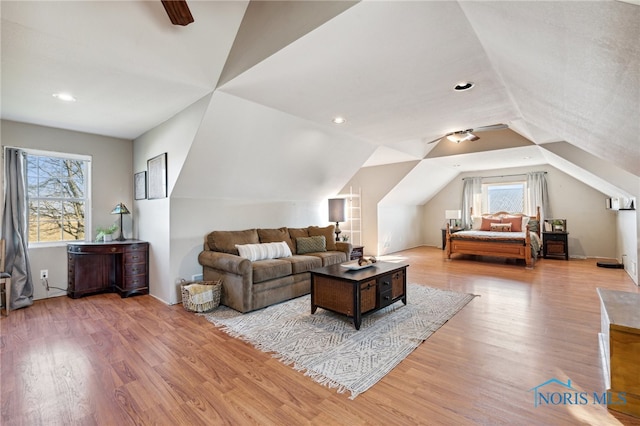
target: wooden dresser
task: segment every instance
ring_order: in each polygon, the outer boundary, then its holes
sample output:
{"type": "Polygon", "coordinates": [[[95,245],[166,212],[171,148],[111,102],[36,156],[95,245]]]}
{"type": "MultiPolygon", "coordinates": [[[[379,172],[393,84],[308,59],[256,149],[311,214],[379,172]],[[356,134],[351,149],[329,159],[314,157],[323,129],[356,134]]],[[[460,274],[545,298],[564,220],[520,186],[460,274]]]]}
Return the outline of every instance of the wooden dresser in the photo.
{"type": "Polygon", "coordinates": [[[608,408],[640,418],[640,294],[597,288],[601,303],[601,324],[600,343],[608,391],[613,397],[608,399],[608,408]],[[625,395],[624,401],[620,399],[616,395],[625,395]]]}
{"type": "Polygon", "coordinates": [[[139,294],[148,294],[149,287],[148,272],[148,242],[136,240],[124,240],[105,243],[95,242],[76,242],[68,244],[68,286],[67,293],[69,297],[75,298],[90,294],[106,292],[117,292],[123,297],[139,294]]]}

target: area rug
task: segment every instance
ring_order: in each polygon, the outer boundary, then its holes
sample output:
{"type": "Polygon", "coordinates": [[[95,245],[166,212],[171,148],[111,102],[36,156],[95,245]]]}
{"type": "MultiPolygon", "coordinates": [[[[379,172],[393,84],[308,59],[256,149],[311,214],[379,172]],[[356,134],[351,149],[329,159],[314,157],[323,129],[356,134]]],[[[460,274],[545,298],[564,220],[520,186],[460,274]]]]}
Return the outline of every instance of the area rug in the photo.
{"type": "Polygon", "coordinates": [[[221,306],[212,313],[203,314],[209,321],[230,335],[248,342],[260,350],[273,353],[274,357],[310,377],[316,382],[336,389],[341,393],[349,391],[351,399],[370,388],[381,379],[417,347],[473,299],[474,295],[454,292],[413,284],[407,284],[407,306],[400,301],[379,311],[363,317],[360,330],[355,330],[352,321],[344,315],[335,314],[320,308],[312,315],[310,311],[310,295],[301,297],[246,314],[221,306]]]}

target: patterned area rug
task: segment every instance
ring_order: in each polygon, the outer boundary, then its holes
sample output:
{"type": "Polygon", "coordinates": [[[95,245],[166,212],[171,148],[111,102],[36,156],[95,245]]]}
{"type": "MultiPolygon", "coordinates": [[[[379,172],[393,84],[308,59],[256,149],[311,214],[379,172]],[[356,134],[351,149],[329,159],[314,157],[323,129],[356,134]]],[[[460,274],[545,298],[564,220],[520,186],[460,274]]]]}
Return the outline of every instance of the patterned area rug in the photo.
{"type": "Polygon", "coordinates": [[[262,351],[274,353],[274,357],[311,377],[316,382],[336,389],[341,393],[349,390],[351,400],[375,384],[432,334],[476,296],[437,289],[415,284],[407,284],[407,306],[400,301],[377,312],[363,317],[360,330],[356,331],[350,318],[318,308],[315,314],[310,315],[310,295],[305,296],[246,314],[241,314],[222,305],[212,313],[202,314],[211,322],[230,335],[246,341],[262,351]]]}

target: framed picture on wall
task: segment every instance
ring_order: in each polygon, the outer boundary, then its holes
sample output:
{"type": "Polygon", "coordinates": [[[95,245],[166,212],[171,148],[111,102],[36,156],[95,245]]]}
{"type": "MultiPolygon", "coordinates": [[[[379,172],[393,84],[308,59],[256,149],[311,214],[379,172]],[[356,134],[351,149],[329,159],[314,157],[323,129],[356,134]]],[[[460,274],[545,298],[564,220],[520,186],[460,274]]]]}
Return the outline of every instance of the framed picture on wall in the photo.
{"type": "Polygon", "coordinates": [[[134,175],[134,199],[138,200],[147,199],[147,177],[146,179],[147,171],[136,173],[134,175]]]}
{"type": "Polygon", "coordinates": [[[163,153],[148,160],[147,166],[148,182],[148,199],[158,199],[167,197],[167,153],[163,153]]]}

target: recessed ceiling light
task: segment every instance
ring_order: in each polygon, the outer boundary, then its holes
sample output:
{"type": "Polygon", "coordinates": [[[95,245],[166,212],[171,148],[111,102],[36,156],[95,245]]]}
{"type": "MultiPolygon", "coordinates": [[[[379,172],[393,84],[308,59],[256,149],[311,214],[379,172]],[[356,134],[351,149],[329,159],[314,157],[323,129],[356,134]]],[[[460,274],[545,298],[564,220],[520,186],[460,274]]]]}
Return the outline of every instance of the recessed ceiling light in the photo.
{"type": "Polygon", "coordinates": [[[76,100],[76,98],[70,94],[69,93],[65,93],[62,92],[58,93],[54,93],[53,96],[54,97],[63,101],[68,102],[75,102],[76,100]]]}
{"type": "Polygon", "coordinates": [[[470,89],[474,87],[476,85],[472,82],[464,81],[456,84],[456,86],[454,86],[454,90],[457,91],[465,91],[470,89]]]}
{"type": "Polygon", "coordinates": [[[332,122],[335,124],[344,124],[346,121],[347,120],[343,117],[337,116],[332,119],[332,122]]]}

